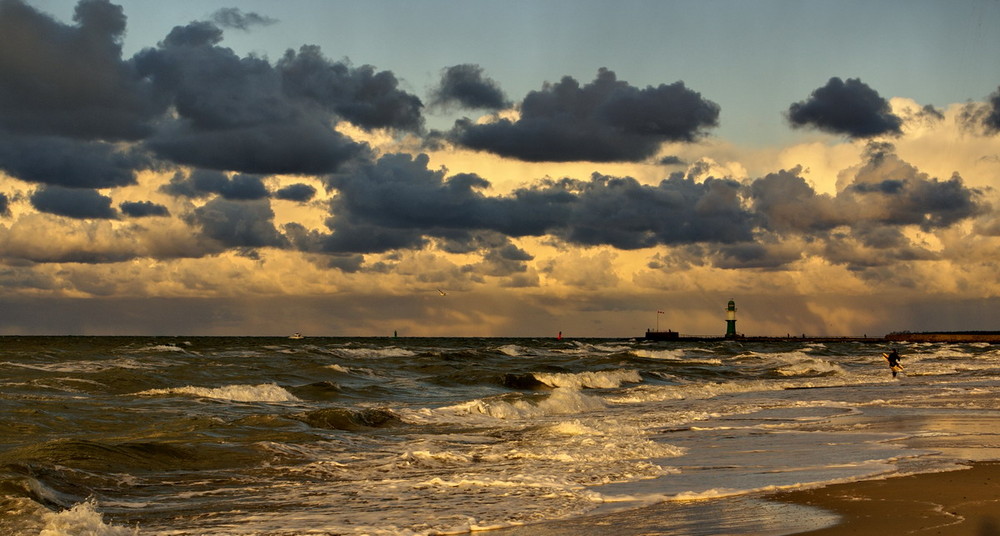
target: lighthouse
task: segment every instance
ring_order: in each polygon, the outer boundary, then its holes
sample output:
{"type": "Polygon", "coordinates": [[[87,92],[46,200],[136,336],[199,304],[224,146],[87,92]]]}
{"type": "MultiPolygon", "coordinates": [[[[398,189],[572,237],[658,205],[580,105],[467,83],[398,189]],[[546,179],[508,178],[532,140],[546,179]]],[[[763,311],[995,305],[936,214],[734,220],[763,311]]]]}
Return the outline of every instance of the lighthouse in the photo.
{"type": "Polygon", "coordinates": [[[726,331],[725,338],[729,339],[737,337],[736,326],[736,307],[733,299],[728,302],[726,318],[727,327],[726,331]]]}

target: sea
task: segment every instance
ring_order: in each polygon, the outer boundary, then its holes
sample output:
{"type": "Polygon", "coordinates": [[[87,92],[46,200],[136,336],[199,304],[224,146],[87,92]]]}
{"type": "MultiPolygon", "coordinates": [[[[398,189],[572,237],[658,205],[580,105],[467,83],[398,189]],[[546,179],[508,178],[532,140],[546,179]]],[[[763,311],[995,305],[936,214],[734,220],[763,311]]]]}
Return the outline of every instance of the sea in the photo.
{"type": "Polygon", "coordinates": [[[0,534],[21,536],[428,535],[457,534],[563,534],[568,525],[587,535],[586,520],[611,515],[627,521],[617,534],[784,535],[831,524],[836,518],[822,511],[799,512],[767,499],[774,492],[856,480],[954,469],[974,461],[1000,459],[1000,347],[987,344],[896,343],[905,369],[894,379],[882,355],[889,343],[721,340],[650,342],[640,339],[474,338],[44,337],[0,336],[0,534]],[[640,526],[655,519],[656,531],[640,526]]]}

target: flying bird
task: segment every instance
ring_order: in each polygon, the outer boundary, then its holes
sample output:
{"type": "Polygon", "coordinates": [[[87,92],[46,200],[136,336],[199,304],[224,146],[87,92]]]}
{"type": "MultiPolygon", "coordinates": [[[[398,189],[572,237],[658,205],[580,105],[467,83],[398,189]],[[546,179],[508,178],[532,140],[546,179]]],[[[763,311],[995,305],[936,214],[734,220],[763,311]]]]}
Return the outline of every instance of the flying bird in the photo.
{"type": "Polygon", "coordinates": [[[446,296],[447,294],[446,292],[439,288],[437,290],[440,294],[442,296],[446,296]]]}

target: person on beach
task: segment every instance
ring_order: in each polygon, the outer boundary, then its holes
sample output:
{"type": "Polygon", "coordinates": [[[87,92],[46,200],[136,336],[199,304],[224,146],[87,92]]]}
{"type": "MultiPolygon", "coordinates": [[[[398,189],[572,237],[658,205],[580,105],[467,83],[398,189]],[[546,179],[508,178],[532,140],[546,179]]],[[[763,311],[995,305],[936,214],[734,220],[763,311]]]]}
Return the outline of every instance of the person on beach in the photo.
{"type": "Polygon", "coordinates": [[[892,348],[890,353],[883,353],[883,355],[887,360],[889,364],[892,374],[894,379],[897,375],[898,371],[902,370],[900,363],[901,356],[897,352],[896,348],[892,348]]]}

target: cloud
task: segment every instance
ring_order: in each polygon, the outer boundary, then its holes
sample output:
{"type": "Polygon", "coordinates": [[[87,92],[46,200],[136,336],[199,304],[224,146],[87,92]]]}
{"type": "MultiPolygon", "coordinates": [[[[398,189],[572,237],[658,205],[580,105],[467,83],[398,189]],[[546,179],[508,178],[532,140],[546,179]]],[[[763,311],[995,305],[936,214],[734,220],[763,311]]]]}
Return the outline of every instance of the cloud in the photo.
{"type": "Polygon", "coordinates": [[[399,89],[396,77],[389,71],[376,72],[375,68],[369,65],[356,68],[345,62],[332,62],[323,56],[319,47],[306,45],[301,47],[297,53],[289,49],[275,67],[281,74],[283,84],[288,95],[315,105],[334,113],[361,128],[368,129],[390,128],[404,131],[417,132],[423,128],[422,103],[419,98],[399,89]]]}
{"type": "Polygon", "coordinates": [[[9,209],[10,203],[9,199],[4,193],[0,192],[0,216],[10,216],[10,211],[9,209]]]}
{"type": "Polygon", "coordinates": [[[40,211],[76,219],[116,219],[118,215],[112,207],[112,199],[90,189],[73,189],[56,186],[48,186],[38,190],[30,196],[30,201],[33,207],[40,211]]]}
{"type": "Polygon", "coordinates": [[[492,123],[476,124],[466,119],[457,121],[449,136],[453,143],[468,148],[533,162],[593,161],[597,162],[640,161],[653,156],[664,141],[691,142],[703,136],[706,128],[718,126],[719,106],[686,87],[683,82],[640,89],[618,80],[614,72],[602,68],[593,82],[581,87],[575,79],[567,76],[557,83],[529,93],[520,105],[520,119],[500,119],[492,123]]]}
{"type": "Polygon", "coordinates": [[[797,167],[792,169],[769,174],[752,182],[749,186],[749,194],[754,212],[758,216],[760,224],[766,228],[781,233],[808,233],[827,230],[850,222],[851,214],[845,213],[842,207],[838,207],[832,196],[816,193],[801,175],[803,168],[797,167]]]}
{"type": "Polygon", "coordinates": [[[125,30],[126,20],[121,7],[102,0],[83,0],[75,7],[74,26],[64,25],[35,10],[19,0],[1,0],[0,5],[0,30],[4,43],[0,50],[0,129],[19,134],[65,137],[86,140],[138,140],[149,134],[153,120],[165,110],[164,104],[153,97],[150,86],[121,56],[121,40],[125,30]]]}
{"type": "Polygon", "coordinates": [[[169,216],[170,214],[167,207],[148,201],[142,201],[138,202],[122,202],[119,207],[124,215],[129,217],[136,218],[159,216],[169,216]]]}
{"type": "Polygon", "coordinates": [[[114,144],[97,141],[82,141],[50,136],[5,136],[0,132],[0,168],[12,176],[27,182],[78,188],[105,188],[135,184],[135,171],[150,168],[153,164],[150,159],[140,151],[120,148],[114,144]]]}
{"type": "Polygon", "coordinates": [[[273,223],[274,214],[268,200],[240,201],[233,201],[222,198],[217,198],[196,209],[188,218],[191,223],[200,227],[204,235],[217,241],[228,248],[282,247],[287,245],[287,240],[278,232],[273,223]]]}
{"type": "Polygon", "coordinates": [[[808,233],[819,231],[828,231],[840,226],[846,226],[858,230],[871,226],[902,226],[913,225],[925,230],[947,227],[980,214],[987,208],[980,190],[966,187],[962,178],[956,174],[945,180],[931,177],[899,158],[891,144],[869,143],[862,164],[848,171],[849,183],[835,196],[817,194],[801,175],[802,169],[783,170],[754,181],[749,187],[753,210],[759,216],[764,227],[779,232],[808,233]]]}
{"type": "Polygon", "coordinates": [[[739,182],[711,178],[701,183],[677,173],[656,186],[647,186],[630,177],[620,178],[594,174],[589,181],[572,179],[544,180],[532,186],[515,190],[508,196],[489,197],[483,193],[490,184],[476,175],[460,174],[447,178],[445,170],[428,170],[428,156],[388,155],[373,164],[330,177],[329,186],[339,192],[331,202],[331,215],[327,224],[333,232],[326,244],[326,251],[368,253],[423,246],[429,237],[441,237],[457,243],[473,239],[473,231],[491,231],[515,238],[550,234],[576,245],[609,245],[622,249],[637,249],[659,245],[698,242],[732,242],[752,239],[751,216],[741,208],[739,182]]]}
{"type": "Polygon", "coordinates": [[[275,19],[252,12],[245,13],[238,8],[222,8],[213,13],[211,20],[220,26],[228,28],[232,28],[247,31],[253,26],[267,26],[279,22],[275,19]]]}
{"type": "Polygon", "coordinates": [[[966,103],[958,119],[965,127],[975,131],[980,131],[989,135],[993,135],[1000,131],[1000,87],[998,90],[991,94],[987,99],[987,103],[966,103]]]}
{"type": "Polygon", "coordinates": [[[988,109],[989,113],[983,119],[985,125],[993,132],[1000,131],[1000,89],[999,89],[988,97],[988,109]]]}
{"type": "Polygon", "coordinates": [[[585,245],[608,245],[621,249],[632,249],[697,242],[717,242],[726,243],[751,240],[751,219],[741,206],[739,195],[740,185],[735,181],[711,178],[701,183],[677,173],[664,180],[657,186],[645,186],[630,177],[611,177],[594,173],[590,181],[564,181],[547,185],[542,191],[550,195],[563,191],[571,191],[574,197],[567,220],[550,231],[571,243],[585,245]]]}
{"type": "Polygon", "coordinates": [[[177,113],[177,120],[165,122],[146,143],[160,157],[182,164],[212,169],[266,174],[279,173],[317,174],[331,172],[344,162],[365,153],[364,147],[346,138],[331,128],[332,116],[310,106],[286,92],[282,75],[265,60],[252,57],[239,58],[229,49],[215,46],[221,39],[221,31],[213,25],[201,22],[173,29],[158,49],[145,49],[135,56],[135,64],[139,72],[151,80],[156,91],[172,103],[177,113]]]}
{"type": "Polygon", "coordinates": [[[845,82],[834,76],[826,85],[815,90],[807,100],[792,104],[786,116],[793,127],[811,126],[827,132],[846,135],[855,138],[864,138],[886,134],[897,135],[901,134],[902,119],[892,113],[889,103],[874,90],[858,79],[849,79],[845,82]]]}
{"type": "Polygon", "coordinates": [[[456,106],[469,109],[501,110],[511,105],[498,82],[483,75],[483,70],[480,66],[473,64],[462,64],[443,69],[439,85],[432,90],[431,104],[444,107],[456,106]]]}
{"type": "Polygon", "coordinates": [[[925,230],[948,227],[960,221],[976,216],[988,207],[982,200],[982,191],[964,186],[963,178],[956,173],[946,180],[931,177],[897,156],[893,145],[881,143],[870,143],[867,148],[864,162],[854,175],[853,183],[840,195],[856,207],[856,219],[890,225],[915,225],[925,230]]]}
{"type": "Polygon", "coordinates": [[[315,196],[317,192],[313,186],[301,183],[296,183],[277,190],[274,194],[274,198],[303,203],[312,200],[315,196]]]}
{"type": "Polygon", "coordinates": [[[721,245],[711,251],[704,251],[699,254],[709,259],[714,266],[728,270],[743,269],[763,269],[767,270],[786,269],[788,265],[801,259],[804,253],[794,242],[758,241],[721,245]]]}
{"type": "Polygon", "coordinates": [[[224,173],[216,171],[194,169],[187,175],[176,173],[167,185],[160,187],[161,191],[172,195],[193,198],[201,198],[216,194],[231,200],[253,200],[267,198],[269,194],[261,177],[255,175],[237,174],[230,177],[224,173]]]}

